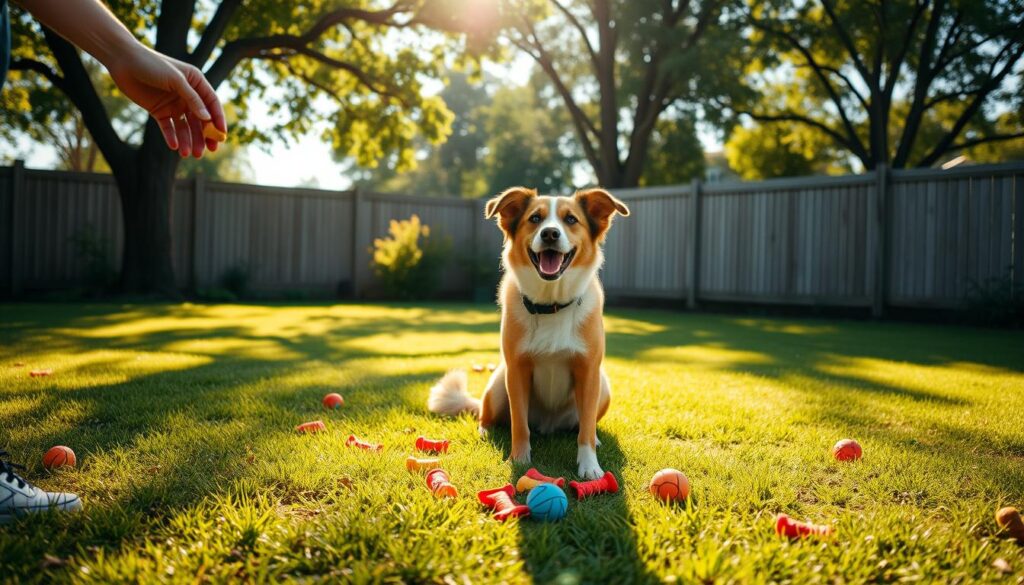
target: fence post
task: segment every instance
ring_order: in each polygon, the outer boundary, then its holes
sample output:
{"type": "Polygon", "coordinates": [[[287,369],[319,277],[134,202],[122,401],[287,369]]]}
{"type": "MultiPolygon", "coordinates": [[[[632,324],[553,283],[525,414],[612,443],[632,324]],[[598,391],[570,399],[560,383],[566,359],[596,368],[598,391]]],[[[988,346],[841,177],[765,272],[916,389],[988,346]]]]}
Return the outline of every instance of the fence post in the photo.
{"type": "Polygon", "coordinates": [[[691,181],[691,193],[689,209],[690,215],[688,235],[687,256],[688,278],[689,282],[687,300],[687,308],[696,309],[699,293],[699,273],[701,229],[701,201],[702,183],[698,177],[691,181]]]}
{"type": "Polygon", "coordinates": [[[198,247],[198,219],[201,215],[197,212],[201,201],[205,198],[206,186],[207,181],[204,173],[200,172],[195,173],[192,192],[190,227],[190,261],[188,281],[188,287],[194,293],[198,287],[197,270],[197,263],[199,258],[198,247]]]}
{"type": "Polygon", "coordinates": [[[10,295],[14,297],[20,294],[22,287],[23,270],[22,265],[22,254],[18,247],[21,243],[22,224],[20,199],[24,196],[25,176],[25,165],[23,160],[17,159],[14,163],[11,174],[10,196],[11,200],[10,219],[10,277],[9,281],[10,287],[10,295]]]}
{"type": "Polygon", "coordinates": [[[476,302],[475,293],[475,287],[479,286],[481,274],[480,271],[480,253],[485,249],[482,241],[484,217],[484,211],[486,202],[483,198],[472,199],[472,237],[471,262],[469,294],[472,301],[476,302]]]}
{"type": "Polygon", "coordinates": [[[1024,177],[1018,175],[1014,180],[1014,191],[1015,195],[1014,212],[1015,225],[1012,237],[1014,243],[1013,266],[1013,280],[1015,284],[1014,291],[1018,291],[1018,294],[1024,294],[1024,177]]]}
{"type": "Polygon", "coordinates": [[[882,163],[877,166],[875,171],[876,177],[875,187],[868,201],[868,217],[870,224],[868,243],[869,247],[869,269],[872,280],[872,317],[879,318],[884,317],[888,286],[888,262],[889,248],[888,244],[889,214],[889,170],[886,164],[882,163]]]}
{"type": "Polygon", "coordinates": [[[352,197],[352,256],[351,260],[352,270],[352,298],[358,298],[362,297],[364,259],[363,248],[368,239],[370,218],[369,207],[364,195],[359,188],[354,187],[352,197]]]}

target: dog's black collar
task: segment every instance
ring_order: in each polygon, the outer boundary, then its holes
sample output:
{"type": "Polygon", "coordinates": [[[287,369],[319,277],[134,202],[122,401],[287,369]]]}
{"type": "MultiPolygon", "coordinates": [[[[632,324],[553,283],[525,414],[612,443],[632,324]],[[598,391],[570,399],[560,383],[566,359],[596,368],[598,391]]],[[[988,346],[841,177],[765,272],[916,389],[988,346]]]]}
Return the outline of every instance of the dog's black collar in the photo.
{"type": "Polygon", "coordinates": [[[536,304],[523,294],[522,299],[525,309],[531,314],[554,314],[574,304],[581,305],[583,298],[581,297],[563,304],[556,303],[550,304],[536,304]]]}

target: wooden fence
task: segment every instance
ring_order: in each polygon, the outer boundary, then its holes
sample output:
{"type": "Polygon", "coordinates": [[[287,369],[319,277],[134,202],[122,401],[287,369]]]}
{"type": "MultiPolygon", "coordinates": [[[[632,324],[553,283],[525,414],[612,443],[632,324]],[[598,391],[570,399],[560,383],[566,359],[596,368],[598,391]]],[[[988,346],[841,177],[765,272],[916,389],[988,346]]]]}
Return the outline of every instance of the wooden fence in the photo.
{"type": "MultiPolygon", "coordinates": [[[[632,215],[617,222],[608,237],[603,278],[609,297],[677,300],[692,307],[703,301],[863,307],[880,316],[886,306],[950,308],[962,306],[971,284],[1005,277],[1024,287],[1024,164],[936,170],[881,170],[857,176],[783,179],[752,183],[692,184],[616,191],[631,207],[632,215]]],[[[416,214],[435,231],[451,238],[454,252],[442,275],[445,293],[468,296],[480,279],[468,257],[496,267],[502,238],[493,224],[483,219],[483,201],[347,191],[294,189],[210,182],[200,178],[177,181],[173,206],[174,265],[180,287],[195,290],[216,286],[226,271],[238,265],[250,268],[252,289],[269,292],[301,291],[320,295],[363,296],[374,289],[369,250],[374,238],[386,234],[389,221],[416,214]]],[[[116,188],[110,176],[24,169],[20,164],[0,170],[0,289],[11,296],[72,286],[82,278],[81,235],[108,242],[110,262],[116,267],[124,240],[116,188]]]]}

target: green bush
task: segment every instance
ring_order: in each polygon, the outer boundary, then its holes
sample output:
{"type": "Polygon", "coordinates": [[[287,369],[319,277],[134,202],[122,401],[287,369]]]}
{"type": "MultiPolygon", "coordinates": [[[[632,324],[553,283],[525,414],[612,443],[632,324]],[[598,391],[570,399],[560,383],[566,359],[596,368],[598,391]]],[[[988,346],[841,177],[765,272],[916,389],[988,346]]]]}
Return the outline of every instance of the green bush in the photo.
{"type": "Polygon", "coordinates": [[[1016,327],[1024,327],[1024,286],[1014,283],[1010,269],[1001,277],[992,277],[981,282],[969,281],[966,302],[969,317],[972,322],[985,325],[1016,327]]]}
{"type": "Polygon", "coordinates": [[[249,265],[243,262],[238,262],[225,270],[221,277],[220,282],[221,288],[231,293],[237,298],[242,298],[246,296],[249,290],[249,285],[252,275],[252,271],[249,265]]]}
{"type": "Polygon", "coordinates": [[[82,268],[82,283],[84,296],[98,296],[107,292],[117,279],[118,273],[112,264],[112,245],[109,239],[101,235],[93,225],[89,224],[77,231],[71,239],[78,260],[82,268]]]}
{"type": "Polygon", "coordinates": [[[388,237],[375,239],[371,250],[373,271],[380,281],[384,293],[391,298],[408,299],[426,298],[437,292],[440,282],[441,270],[451,249],[451,239],[431,235],[430,227],[422,224],[418,216],[414,214],[407,220],[391,220],[388,237]]]}

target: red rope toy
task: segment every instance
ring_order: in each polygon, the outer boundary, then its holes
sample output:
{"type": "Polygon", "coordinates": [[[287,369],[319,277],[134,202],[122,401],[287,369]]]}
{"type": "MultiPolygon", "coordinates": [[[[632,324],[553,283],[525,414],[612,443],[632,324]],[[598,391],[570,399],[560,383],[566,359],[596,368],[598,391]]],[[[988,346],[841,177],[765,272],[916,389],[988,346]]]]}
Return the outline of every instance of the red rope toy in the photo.
{"type": "Polygon", "coordinates": [[[593,495],[618,492],[619,486],[615,477],[609,470],[599,479],[586,482],[579,482],[573,481],[569,482],[570,487],[575,491],[576,498],[580,500],[593,495]]]}
{"type": "Polygon", "coordinates": [[[458,498],[458,492],[454,485],[450,483],[450,478],[444,470],[437,468],[428,472],[426,476],[426,483],[429,488],[435,497],[442,498],[446,497],[451,498],[458,498]]]}
{"type": "Polygon", "coordinates": [[[832,532],[832,528],[827,525],[819,525],[792,520],[787,514],[777,514],[775,529],[777,535],[793,539],[814,536],[824,538],[831,536],[832,532]]]}
{"type": "Polygon", "coordinates": [[[536,468],[530,468],[525,475],[530,478],[545,483],[551,483],[561,488],[565,486],[565,479],[561,477],[555,478],[549,477],[540,473],[536,468]]]}
{"type": "Polygon", "coordinates": [[[518,503],[513,498],[515,490],[511,484],[507,484],[500,488],[485,490],[478,492],[478,498],[481,503],[495,511],[494,518],[500,521],[504,521],[511,517],[527,517],[530,513],[529,507],[518,503]]]}
{"type": "Polygon", "coordinates": [[[348,447],[356,447],[365,450],[380,451],[384,448],[382,444],[374,444],[363,441],[353,435],[349,435],[345,444],[348,447]]]}
{"type": "Polygon", "coordinates": [[[416,439],[415,446],[418,450],[433,453],[447,453],[449,442],[448,440],[435,440],[427,439],[422,436],[420,436],[416,439]]]}

